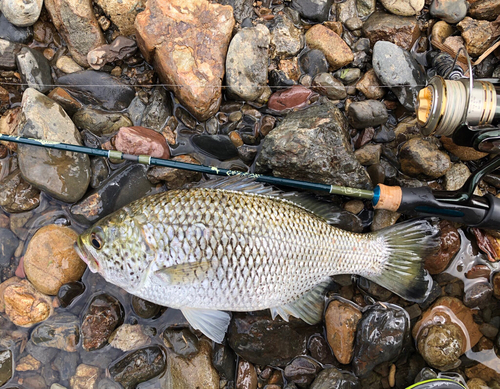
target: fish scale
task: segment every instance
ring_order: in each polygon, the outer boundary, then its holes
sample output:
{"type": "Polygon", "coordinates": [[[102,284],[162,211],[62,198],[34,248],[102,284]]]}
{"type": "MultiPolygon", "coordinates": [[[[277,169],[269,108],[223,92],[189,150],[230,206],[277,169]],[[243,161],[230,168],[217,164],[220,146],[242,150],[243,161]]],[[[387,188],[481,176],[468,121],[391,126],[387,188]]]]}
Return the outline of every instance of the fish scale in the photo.
{"type": "MultiPolygon", "coordinates": [[[[230,311],[251,311],[269,308],[286,319],[290,313],[312,323],[320,315],[318,305],[326,281],[334,274],[358,274],[380,283],[408,299],[425,293],[421,257],[427,249],[436,246],[435,230],[428,222],[418,221],[393,227],[392,231],[364,234],[357,234],[341,230],[328,224],[326,216],[319,216],[313,208],[309,209],[301,204],[301,198],[284,198],[277,195],[253,193],[243,190],[213,189],[204,187],[170,191],[143,198],[106,217],[79,237],[78,252],[93,271],[98,271],[108,281],[143,299],[162,305],[181,309],[191,323],[216,341],[221,341],[219,333],[215,334],[208,321],[221,319],[216,315],[211,317],[209,312],[230,311]],[[200,325],[190,309],[206,316],[200,325]]],[[[223,326],[227,326],[228,320],[226,316],[223,326]]]]}

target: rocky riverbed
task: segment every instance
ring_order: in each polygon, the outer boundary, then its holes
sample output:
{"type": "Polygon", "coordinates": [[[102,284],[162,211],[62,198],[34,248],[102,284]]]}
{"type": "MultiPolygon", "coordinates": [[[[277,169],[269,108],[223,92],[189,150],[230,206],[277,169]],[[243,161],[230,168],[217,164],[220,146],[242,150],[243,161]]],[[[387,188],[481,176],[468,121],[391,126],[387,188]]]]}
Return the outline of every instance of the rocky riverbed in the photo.
{"type": "MultiPolygon", "coordinates": [[[[436,63],[419,61],[428,50],[456,55],[462,46],[475,61],[500,37],[500,0],[290,0],[120,0],[2,0],[0,6],[0,133],[89,146],[243,171],[366,189],[378,184],[457,190],[490,156],[453,143],[450,138],[422,137],[416,123],[415,104],[418,92],[436,72],[436,63]]],[[[459,376],[471,389],[500,387],[500,281],[500,239],[498,233],[440,221],[441,243],[438,251],[424,261],[435,283],[426,302],[414,304],[363,278],[346,275],[334,276],[325,300],[324,320],[313,327],[298,319],[272,319],[269,312],[234,313],[224,344],[215,344],[191,328],[179,311],[156,305],[130,295],[87,270],[73,248],[77,235],[102,217],[143,196],[202,180],[202,174],[6,143],[0,145],[0,388],[59,389],[163,388],[248,389],[404,388],[418,381],[439,376],[459,376]]],[[[324,197],[338,213],[338,227],[357,232],[374,231],[409,218],[394,212],[374,209],[369,202],[337,196],[324,197]]],[[[492,52],[474,67],[475,77],[500,77],[500,53],[492,52]]],[[[500,175],[493,173],[482,179],[475,194],[500,196],[500,175]]]]}

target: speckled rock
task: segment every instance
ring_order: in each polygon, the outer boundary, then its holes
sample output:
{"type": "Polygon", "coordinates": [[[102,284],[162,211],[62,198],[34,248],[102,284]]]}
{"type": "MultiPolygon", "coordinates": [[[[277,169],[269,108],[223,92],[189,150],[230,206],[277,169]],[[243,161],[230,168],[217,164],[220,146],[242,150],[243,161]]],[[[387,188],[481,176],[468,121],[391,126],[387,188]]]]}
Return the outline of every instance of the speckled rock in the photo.
{"type": "Polygon", "coordinates": [[[381,0],[382,5],[389,11],[395,15],[404,16],[410,16],[418,14],[422,10],[424,6],[425,2],[424,0],[381,0]]]}
{"type": "Polygon", "coordinates": [[[361,92],[369,99],[381,99],[385,95],[385,91],[377,77],[373,69],[371,69],[366,72],[356,84],[356,89],[361,92]]]}
{"type": "Polygon", "coordinates": [[[43,5],[43,0],[25,0],[21,1],[3,1],[1,5],[1,10],[2,14],[6,17],[9,22],[18,27],[23,27],[32,26],[38,19],[40,15],[43,5]]]}
{"type": "Polygon", "coordinates": [[[0,350],[0,386],[2,386],[8,382],[11,378],[13,374],[13,365],[14,367],[12,351],[10,350],[0,350]]]}
{"type": "MultiPolygon", "coordinates": [[[[148,170],[148,179],[153,183],[157,183],[161,181],[165,182],[165,183],[170,190],[174,189],[178,189],[190,182],[196,182],[200,180],[202,176],[201,173],[165,167],[155,166],[148,170]]],[[[180,155],[172,158],[173,161],[195,164],[199,165],[199,161],[188,155],[180,155]]]]}
{"type": "Polygon", "coordinates": [[[469,11],[469,15],[474,19],[487,20],[491,21],[495,20],[500,12],[500,2],[497,0],[478,0],[480,1],[473,2],[470,7],[469,11]]]}
{"type": "Polygon", "coordinates": [[[325,324],[328,342],[335,356],[340,363],[345,364],[349,364],[352,358],[354,350],[354,342],[358,323],[362,316],[360,310],[353,304],[338,300],[334,300],[329,304],[325,314],[325,324]]]}
{"type": "Polygon", "coordinates": [[[326,96],[332,100],[340,100],[346,98],[347,96],[346,88],[342,82],[338,80],[330,73],[319,73],[314,77],[312,85],[313,85],[313,89],[322,95],[326,96]]]}
{"type": "Polygon", "coordinates": [[[242,28],[232,39],[227,53],[226,64],[226,79],[230,94],[242,100],[252,101],[262,98],[263,94],[267,94],[267,85],[269,46],[271,37],[268,28],[261,24],[259,24],[255,27],[242,28]],[[244,57],[240,54],[244,52],[244,57]]]}
{"type": "Polygon", "coordinates": [[[37,208],[40,202],[40,191],[31,185],[23,179],[20,173],[20,170],[17,169],[0,181],[0,206],[6,211],[10,213],[20,212],[24,212],[37,208]]]}
{"type": "Polygon", "coordinates": [[[386,41],[391,42],[406,50],[410,50],[414,41],[419,37],[420,31],[415,17],[403,17],[378,11],[372,14],[363,24],[363,31],[365,36],[370,39],[372,46],[379,41],[386,41]]]}
{"type": "Polygon", "coordinates": [[[118,28],[121,34],[127,36],[135,33],[134,22],[137,15],[144,10],[146,4],[146,0],[125,0],[115,1],[97,0],[96,3],[102,8],[104,12],[118,28]]]}
{"type": "Polygon", "coordinates": [[[446,173],[444,179],[445,186],[445,190],[450,191],[455,191],[461,188],[466,181],[469,177],[471,173],[469,169],[465,164],[461,163],[454,163],[451,167],[446,173]]]}
{"type": "Polygon", "coordinates": [[[52,80],[50,64],[40,51],[28,48],[29,47],[24,47],[16,54],[16,61],[17,67],[21,75],[22,82],[28,84],[28,88],[34,88],[40,92],[45,93],[52,89],[53,80],[52,80]]]}
{"type": "Polygon", "coordinates": [[[366,100],[358,102],[354,102],[350,104],[347,110],[347,115],[350,123],[354,128],[359,129],[381,125],[386,123],[388,118],[387,110],[384,104],[377,100],[366,100]]]}
{"type": "Polygon", "coordinates": [[[275,176],[363,188],[370,188],[371,184],[368,174],[354,157],[347,132],[347,125],[343,114],[337,109],[333,103],[325,102],[324,104],[288,114],[281,124],[265,137],[261,152],[256,161],[256,172],[263,172],[271,170],[275,176]]]}
{"type": "Polygon", "coordinates": [[[271,34],[270,38],[271,58],[283,56],[293,56],[300,52],[304,46],[305,40],[301,29],[295,27],[292,21],[285,15],[279,15],[274,19],[274,23],[270,29],[271,34]]]}
{"type": "Polygon", "coordinates": [[[464,0],[433,0],[430,7],[430,12],[433,17],[439,18],[449,23],[455,24],[461,21],[467,15],[468,2],[464,0]]]}
{"type": "Polygon", "coordinates": [[[406,142],[401,148],[399,155],[399,159],[401,166],[401,170],[406,174],[413,176],[417,176],[422,174],[432,178],[437,178],[443,176],[451,167],[450,157],[445,153],[439,150],[435,144],[425,139],[417,138],[413,138],[406,142]]]}
{"type": "Polygon", "coordinates": [[[355,375],[349,372],[337,369],[336,367],[327,367],[320,372],[315,379],[309,389],[348,389],[346,388],[352,389],[360,387],[358,379],[355,375]]]}
{"type": "Polygon", "coordinates": [[[440,243],[439,250],[425,258],[425,269],[427,269],[432,276],[440,273],[445,270],[460,248],[460,244],[461,240],[458,231],[450,222],[444,220],[439,222],[440,232],[440,243]]]}
{"type": "Polygon", "coordinates": [[[150,344],[151,340],[150,336],[152,333],[147,334],[149,331],[141,325],[137,324],[135,325],[127,324],[123,324],[115,330],[109,339],[109,342],[112,347],[117,348],[123,351],[128,351],[146,346],[150,344]]]}
{"type": "Polygon", "coordinates": [[[67,312],[60,312],[40,324],[32,331],[30,339],[35,345],[46,347],[55,348],[69,352],[76,352],[80,337],[79,332],[79,318],[76,316],[67,312]]]}
{"type": "Polygon", "coordinates": [[[51,224],[43,227],[37,231],[29,243],[24,258],[24,269],[27,277],[40,292],[50,295],[56,295],[63,284],[70,282],[79,280],[86,268],[86,264],[79,257],[74,248],[78,235],[75,231],[68,227],[51,224]]]}
{"type": "Polygon", "coordinates": [[[49,318],[53,311],[52,302],[50,297],[39,292],[26,280],[22,280],[18,282],[10,284],[4,291],[3,296],[5,307],[5,311],[10,320],[15,324],[22,327],[30,327],[49,318]]]}
{"type": "Polygon", "coordinates": [[[50,15],[55,26],[68,45],[69,51],[74,60],[80,65],[88,68],[87,53],[94,48],[106,43],[104,36],[94,14],[91,0],[82,0],[78,1],[70,0],[45,0],[45,5],[50,15]]]}
{"type": "Polygon", "coordinates": [[[475,57],[479,56],[485,52],[490,47],[493,42],[493,28],[491,23],[487,21],[473,19],[469,17],[465,17],[461,22],[457,24],[457,28],[460,30],[462,38],[465,40],[466,49],[470,56],[475,57]]]}
{"type": "Polygon", "coordinates": [[[136,17],[135,24],[139,48],[147,61],[155,64],[160,77],[165,84],[173,85],[171,88],[181,103],[200,121],[208,119],[217,112],[221,101],[221,83],[224,76],[224,60],[235,21],[233,15],[231,7],[209,2],[205,0],[196,0],[188,2],[177,0],[166,2],[151,0],[147,2],[146,9],[136,17]]]}
{"type": "MultiPolygon", "coordinates": [[[[24,145],[18,145],[18,151],[19,165],[23,178],[34,186],[63,201],[72,202],[79,200],[87,189],[90,179],[90,164],[88,155],[60,151],[56,151],[40,148],[34,148],[24,145]]],[[[18,128],[19,135],[31,138],[61,142],[78,145],[82,144],[80,134],[69,117],[57,103],[32,88],[28,88],[23,94],[21,119],[18,128]]]]}
{"type": "Polygon", "coordinates": [[[91,389],[95,388],[98,379],[100,374],[100,370],[98,367],[84,364],[80,364],[77,368],[74,376],[70,377],[70,385],[71,389],[91,389]]]}
{"type": "Polygon", "coordinates": [[[352,62],[354,58],[352,51],[343,39],[333,31],[322,25],[318,24],[309,29],[306,34],[306,42],[311,49],[318,49],[323,52],[332,70],[336,70],[352,62]]]}
{"type": "Polygon", "coordinates": [[[111,135],[117,132],[122,127],[132,126],[131,120],[122,114],[100,110],[89,107],[85,107],[74,114],[72,119],[76,126],[81,130],[87,130],[99,136],[111,135]]]}

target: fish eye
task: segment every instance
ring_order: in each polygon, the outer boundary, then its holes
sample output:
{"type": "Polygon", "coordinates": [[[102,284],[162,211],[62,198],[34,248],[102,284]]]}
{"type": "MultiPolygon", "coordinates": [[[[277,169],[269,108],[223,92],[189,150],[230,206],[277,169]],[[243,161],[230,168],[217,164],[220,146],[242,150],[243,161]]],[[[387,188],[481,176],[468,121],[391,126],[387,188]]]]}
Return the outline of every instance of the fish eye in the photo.
{"type": "Polygon", "coordinates": [[[93,247],[98,250],[102,249],[104,243],[101,237],[96,232],[92,232],[90,237],[90,241],[93,247]]]}

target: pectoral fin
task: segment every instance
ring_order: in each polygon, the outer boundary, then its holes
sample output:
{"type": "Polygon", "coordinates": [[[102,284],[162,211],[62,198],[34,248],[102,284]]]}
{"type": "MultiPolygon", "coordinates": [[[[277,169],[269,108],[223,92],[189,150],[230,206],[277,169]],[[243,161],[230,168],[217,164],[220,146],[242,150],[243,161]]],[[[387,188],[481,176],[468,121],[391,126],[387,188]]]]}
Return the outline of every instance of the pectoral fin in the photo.
{"type": "Polygon", "coordinates": [[[170,285],[177,285],[198,282],[202,279],[204,275],[209,268],[211,264],[207,261],[200,262],[195,262],[180,264],[162,268],[155,271],[155,276],[159,277],[162,281],[170,285]]]}
{"type": "Polygon", "coordinates": [[[180,310],[192,327],[199,330],[210,339],[218,343],[222,343],[226,332],[230,322],[231,317],[229,313],[222,311],[205,309],[189,308],[184,308],[180,310]]]}
{"type": "Polygon", "coordinates": [[[321,321],[324,305],[324,294],[327,287],[331,282],[328,280],[317,285],[312,289],[304,294],[298,299],[287,304],[281,306],[270,308],[273,320],[278,314],[286,321],[288,321],[290,315],[301,319],[307,323],[312,325],[321,321]]]}

